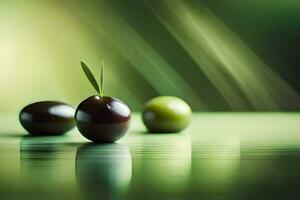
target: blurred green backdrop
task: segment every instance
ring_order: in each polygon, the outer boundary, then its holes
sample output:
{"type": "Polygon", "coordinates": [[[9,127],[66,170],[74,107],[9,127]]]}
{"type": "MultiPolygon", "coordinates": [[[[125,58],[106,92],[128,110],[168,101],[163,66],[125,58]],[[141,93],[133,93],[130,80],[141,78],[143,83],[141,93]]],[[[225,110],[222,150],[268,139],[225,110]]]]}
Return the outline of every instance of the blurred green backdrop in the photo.
{"type": "Polygon", "coordinates": [[[300,51],[300,0],[222,0],[218,1],[202,0],[165,0],[161,1],[115,0],[100,1],[58,0],[1,0],[0,5],[0,113],[17,113],[24,105],[41,100],[58,100],[70,103],[76,106],[81,100],[95,93],[80,69],[80,60],[85,60],[95,73],[99,73],[100,61],[105,60],[105,94],[117,97],[126,102],[135,111],[141,110],[143,103],[152,97],[159,95],[173,95],[185,99],[196,111],[300,111],[299,55],[300,51]]]}

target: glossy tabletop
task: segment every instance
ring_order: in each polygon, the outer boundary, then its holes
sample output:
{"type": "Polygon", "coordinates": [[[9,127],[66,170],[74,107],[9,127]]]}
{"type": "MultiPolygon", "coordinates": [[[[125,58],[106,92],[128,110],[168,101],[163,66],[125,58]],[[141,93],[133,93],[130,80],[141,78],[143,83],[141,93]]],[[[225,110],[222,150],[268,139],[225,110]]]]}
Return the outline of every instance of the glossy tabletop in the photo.
{"type": "Polygon", "coordinates": [[[299,198],[300,178],[300,113],[194,113],[192,124],[184,132],[173,134],[155,134],[147,133],[141,121],[139,114],[134,115],[130,129],[127,135],[117,143],[98,145],[91,143],[82,137],[76,129],[72,130],[66,136],[31,137],[22,129],[15,115],[0,115],[0,199],[134,199],[234,199],[295,199],[299,198]]]}

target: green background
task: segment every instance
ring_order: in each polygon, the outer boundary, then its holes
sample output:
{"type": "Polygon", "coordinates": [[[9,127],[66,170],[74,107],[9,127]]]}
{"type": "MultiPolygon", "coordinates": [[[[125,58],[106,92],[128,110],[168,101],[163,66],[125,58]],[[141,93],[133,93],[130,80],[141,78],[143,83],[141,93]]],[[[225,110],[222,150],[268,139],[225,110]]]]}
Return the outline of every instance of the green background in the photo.
{"type": "Polygon", "coordinates": [[[29,0],[5,0],[0,2],[0,113],[16,113],[24,106],[35,101],[46,100],[60,100],[76,106],[81,100],[95,93],[80,69],[80,60],[85,60],[98,75],[101,61],[105,60],[105,94],[117,97],[126,102],[135,111],[140,111],[146,100],[158,95],[172,95],[180,97],[187,101],[195,111],[299,111],[300,105],[299,93],[300,89],[299,74],[300,4],[299,0],[229,0],[211,1],[207,0],[171,1],[122,1],[112,0],[108,1],[50,0],[45,1],[29,0]]]}

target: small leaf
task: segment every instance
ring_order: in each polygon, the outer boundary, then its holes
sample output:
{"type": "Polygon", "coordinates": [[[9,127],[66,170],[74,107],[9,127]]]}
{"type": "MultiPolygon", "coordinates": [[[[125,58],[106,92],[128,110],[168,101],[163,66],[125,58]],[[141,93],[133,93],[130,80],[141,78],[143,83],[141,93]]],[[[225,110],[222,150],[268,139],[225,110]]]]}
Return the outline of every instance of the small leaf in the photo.
{"type": "Polygon", "coordinates": [[[103,94],[104,80],[104,61],[102,61],[100,68],[100,95],[102,98],[103,94]]]}
{"type": "Polygon", "coordinates": [[[81,62],[81,66],[86,76],[94,88],[97,92],[99,95],[100,93],[99,86],[94,76],[89,68],[87,64],[82,61],[81,62]]]}

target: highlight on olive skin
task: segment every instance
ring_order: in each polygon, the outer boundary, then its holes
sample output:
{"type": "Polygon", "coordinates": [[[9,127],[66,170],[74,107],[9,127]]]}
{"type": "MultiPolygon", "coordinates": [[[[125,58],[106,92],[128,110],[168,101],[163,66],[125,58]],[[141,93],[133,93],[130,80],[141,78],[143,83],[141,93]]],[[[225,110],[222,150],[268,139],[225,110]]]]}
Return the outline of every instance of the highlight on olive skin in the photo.
{"type": "Polygon", "coordinates": [[[24,129],[31,135],[41,136],[62,135],[75,127],[74,116],[75,111],[73,107],[67,104],[61,102],[53,101],[42,101],[40,102],[33,103],[24,107],[21,111],[19,115],[19,120],[24,129]]]}
{"type": "Polygon", "coordinates": [[[102,62],[100,70],[101,71],[100,80],[100,87],[98,84],[89,67],[85,62],[81,61],[81,66],[84,72],[91,84],[98,94],[89,97],[82,101],[78,106],[75,113],[75,119],[76,125],[80,133],[86,138],[94,142],[99,143],[109,143],[114,142],[120,139],[124,136],[128,129],[130,125],[131,116],[131,112],[129,108],[125,103],[118,99],[113,97],[103,96],[104,72],[104,63],[102,62]]]}
{"type": "Polygon", "coordinates": [[[192,113],[190,106],[186,102],[181,99],[177,97],[169,96],[160,96],[152,99],[147,102],[144,107],[142,115],[142,119],[149,132],[156,133],[172,133],[179,132],[185,129],[189,125],[191,121],[192,113]]]}

